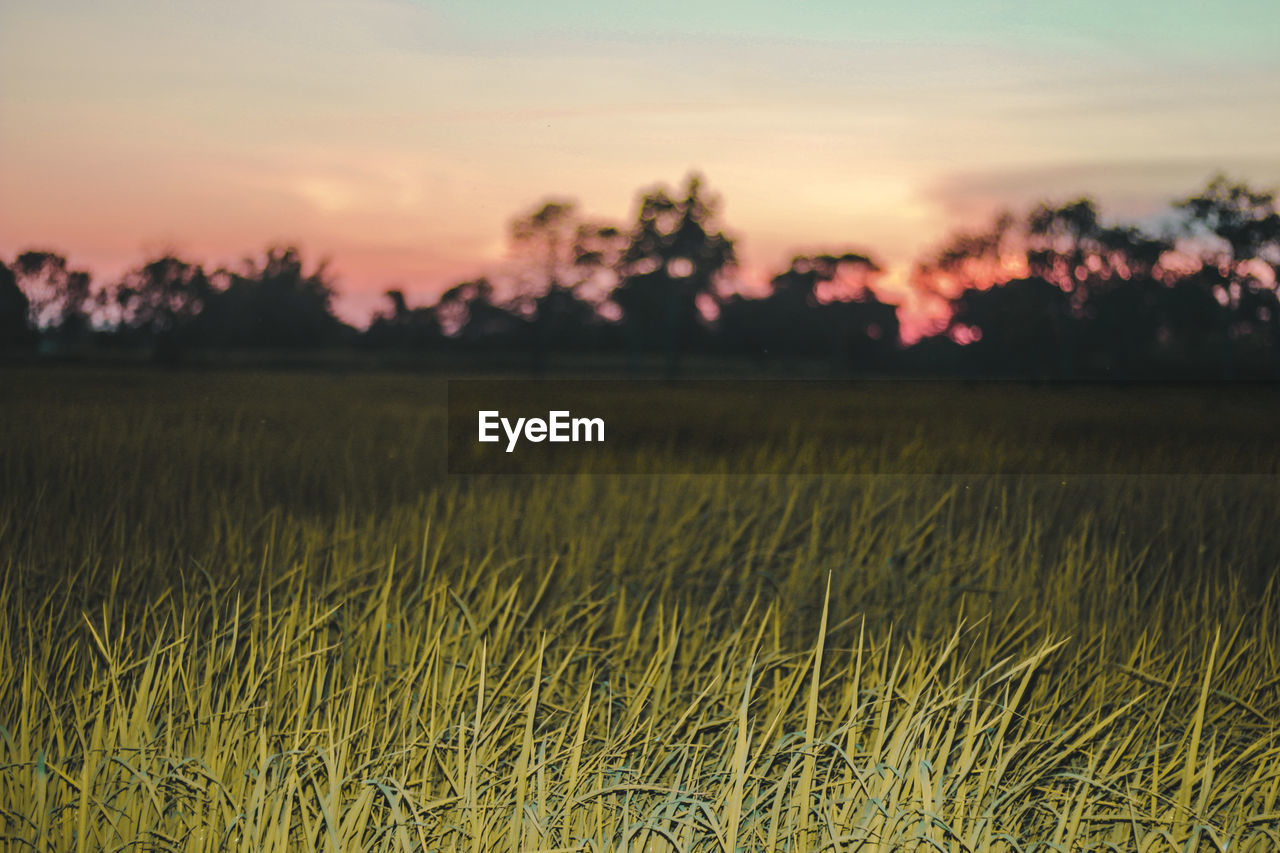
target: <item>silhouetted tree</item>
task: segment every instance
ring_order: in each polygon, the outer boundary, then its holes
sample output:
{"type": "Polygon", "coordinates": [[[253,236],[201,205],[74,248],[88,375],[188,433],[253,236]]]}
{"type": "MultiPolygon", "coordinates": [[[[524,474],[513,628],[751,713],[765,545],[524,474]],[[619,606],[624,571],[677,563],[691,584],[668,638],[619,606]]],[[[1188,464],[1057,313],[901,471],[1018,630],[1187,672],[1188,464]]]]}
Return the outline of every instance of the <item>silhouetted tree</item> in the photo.
{"type": "MultiPolygon", "coordinates": [[[[1275,195],[1219,175],[1175,206],[1181,217],[1177,232],[1158,236],[1136,225],[1105,222],[1091,198],[1035,206],[1025,217],[1002,212],[983,230],[959,232],[914,268],[911,279],[920,299],[935,306],[939,332],[906,354],[898,349],[897,311],[877,298],[873,285],[881,269],[868,253],[854,252],[797,255],[763,298],[717,297],[716,282],[735,259],[733,242],[718,225],[718,201],[693,174],[678,194],[659,186],[640,195],[634,225],[627,230],[581,219],[573,202],[551,197],[512,221],[510,238],[517,263],[513,297],[503,302],[485,277],[457,284],[432,307],[410,307],[400,290],[387,291],[388,308],[376,314],[362,339],[369,346],[525,350],[539,366],[551,351],[601,350],[625,340],[631,352],[662,353],[669,375],[677,372],[682,354],[702,345],[765,358],[827,359],[834,369],[876,370],[896,365],[937,372],[948,364],[989,374],[1035,376],[1280,375],[1280,218],[1275,195]]],[[[53,251],[26,251],[0,270],[0,346],[40,338],[53,346],[105,335],[114,322],[114,342],[154,344],[157,354],[176,353],[181,341],[217,346],[325,346],[347,339],[351,331],[332,314],[333,284],[323,264],[307,271],[296,248],[272,248],[239,270],[208,272],[171,254],[143,263],[110,288],[95,288],[90,276],[53,251]]]]}
{"type": "Polygon", "coordinates": [[[1233,274],[1242,277],[1254,277],[1249,267],[1252,261],[1259,260],[1274,267],[1280,266],[1280,220],[1275,193],[1256,190],[1241,182],[1234,182],[1219,173],[1199,193],[1178,202],[1175,207],[1188,215],[1185,223],[1191,236],[1211,235],[1221,241],[1221,246],[1207,245],[1201,259],[1218,267],[1224,275],[1233,274]]]}
{"type": "MultiPolygon", "coordinates": [[[[969,289],[984,289],[1026,275],[1026,251],[1025,224],[1009,210],[999,212],[983,230],[955,232],[925,259],[916,263],[911,271],[910,282],[924,311],[937,316],[949,312],[952,300],[969,289]]],[[[947,321],[944,316],[931,330],[935,334],[947,330],[947,321]]],[[[941,348],[949,353],[951,348],[941,348]]]]}
{"type": "Polygon", "coordinates": [[[126,274],[112,294],[121,311],[121,326],[154,335],[175,331],[198,315],[213,292],[213,286],[201,265],[185,261],[169,253],[148,262],[126,274]]]}
{"type": "Polygon", "coordinates": [[[984,375],[1001,376],[1021,376],[1030,378],[1071,377],[1075,366],[1071,363],[1072,308],[1069,295],[1055,284],[1039,277],[1014,280],[985,289],[968,289],[953,300],[949,331],[953,339],[966,343],[964,361],[984,375]]]}
{"type": "Polygon", "coordinates": [[[167,254],[148,262],[126,274],[121,282],[106,295],[117,315],[119,331],[133,334],[150,343],[157,361],[173,362],[180,359],[185,340],[191,332],[191,324],[214,292],[213,284],[201,265],[185,261],[171,254],[167,254]]]}
{"type": "Polygon", "coordinates": [[[533,333],[536,356],[534,367],[539,368],[546,353],[554,349],[581,351],[601,343],[603,322],[594,305],[579,296],[580,286],[568,287],[554,287],[539,297],[534,304],[533,333]]]}
{"type": "Polygon", "coordinates": [[[573,262],[576,286],[592,304],[604,303],[616,287],[618,271],[629,244],[628,236],[615,226],[607,223],[585,221],[580,222],[575,232],[573,247],[573,262]]]}
{"type": "Polygon", "coordinates": [[[513,249],[525,262],[517,274],[517,291],[511,307],[514,312],[527,318],[531,327],[527,335],[534,371],[542,370],[550,349],[581,349],[598,342],[595,334],[601,319],[594,305],[583,297],[583,292],[598,284],[600,277],[620,255],[621,234],[616,228],[580,220],[574,202],[562,199],[550,199],[512,221],[510,237],[513,249]]]}
{"type": "Polygon", "coordinates": [[[193,325],[200,339],[213,345],[260,347],[318,347],[341,342],[350,330],[336,318],[330,309],[335,289],[323,263],[306,273],[299,251],[293,247],[271,247],[261,262],[249,259],[240,272],[221,270],[217,276],[225,281],[225,286],[212,291],[206,299],[204,308],[193,325]]]}
{"type": "Polygon", "coordinates": [[[721,302],[718,329],[730,349],[754,352],[759,360],[769,355],[829,359],[834,369],[885,367],[885,357],[898,341],[899,329],[895,307],[879,302],[870,286],[882,268],[868,256],[857,252],[795,256],[787,270],[771,280],[772,293],[764,299],[748,299],[735,295],[721,302]]]}
{"type": "Polygon", "coordinates": [[[1211,286],[1207,286],[1197,272],[1175,277],[1157,291],[1158,299],[1154,315],[1156,346],[1152,361],[1155,370],[1166,374],[1207,378],[1228,374],[1230,370],[1230,354],[1224,351],[1227,345],[1222,309],[1214,297],[1211,286]]]}
{"type": "Polygon", "coordinates": [[[399,322],[404,320],[410,313],[403,291],[396,289],[390,289],[384,293],[393,307],[388,319],[394,322],[399,322]]]}
{"type": "Polygon", "coordinates": [[[24,345],[30,342],[31,334],[29,323],[30,302],[19,286],[13,270],[0,260],[0,351],[24,345]]]}
{"type": "Polygon", "coordinates": [[[656,188],[641,196],[636,221],[618,265],[620,283],[612,298],[620,307],[632,351],[655,350],[664,352],[668,375],[677,373],[681,352],[697,339],[701,326],[698,296],[712,294],[717,276],[735,261],[733,241],[717,228],[718,199],[705,193],[698,175],[689,176],[683,196],[674,197],[664,188],[656,188]]]}
{"type": "Polygon", "coordinates": [[[1092,276],[1103,273],[1106,253],[1096,206],[1093,200],[1085,198],[1058,206],[1043,203],[1034,209],[1027,219],[1028,241],[1027,258],[1029,274],[1055,286],[1065,293],[1072,294],[1080,291],[1082,300],[1084,292],[1080,286],[1092,276]]]}
{"type": "Polygon", "coordinates": [[[1005,210],[998,213],[986,229],[975,231],[956,231],[925,260],[917,263],[912,273],[912,285],[927,295],[949,301],[968,289],[984,289],[1026,274],[1026,237],[1024,225],[1012,211],[1005,210]]]}
{"type": "Polygon", "coordinates": [[[434,307],[409,307],[403,292],[398,289],[390,289],[385,294],[390,305],[390,311],[376,313],[363,337],[367,345],[379,348],[404,349],[423,349],[437,347],[445,340],[434,307]]]}
{"type": "Polygon", "coordinates": [[[467,346],[502,344],[521,345],[525,343],[521,334],[525,326],[521,318],[498,304],[494,296],[494,288],[487,278],[482,277],[456,285],[445,292],[435,307],[436,315],[444,332],[454,340],[467,346]]]}
{"type": "Polygon", "coordinates": [[[572,200],[550,199],[537,206],[533,211],[515,218],[510,225],[510,236],[513,248],[528,258],[528,269],[521,270],[521,292],[535,298],[548,290],[568,285],[567,270],[572,264],[572,247],[576,227],[576,205],[572,200]]]}
{"type": "Polygon", "coordinates": [[[1058,206],[1042,203],[1029,215],[1027,226],[1028,240],[1027,263],[1030,274],[1048,281],[1072,296],[1072,304],[1082,309],[1091,295],[1117,282],[1151,276],[1165,251],[1171,248],[1167,241],[1147,235],[1135,226],[1109,226],[1101,223],[1095,201],[1085,198],[1058,206]]]}
{"type": "Polygon", "coordinates": [[[29,300],[30,322],[37,330],[56,330],[60,338],[67,341],[81,336],[89,330],[89,312],[92,308],[91,275],[87,271],[69,270],[64,256],[48,250],[28,250],[16,258],[13,270],[18,284],[29,300]]]}
{"type": "Polygon", "coordinates": [[[1151,369],[1163,335],[1161,317],[1168,294],[1161,261],[1173,243],[1130,225],[1104,224],[1093,200],[1083,198],[1062,205],[1039,204],[1022,220],[1002,213],[986,232],[957,234],[932,260],[918,266],[913,280],[929,296],[951,294],[946,332],[965,346],[951,352],[977,370],[1034,376],[1127,375],[1151,369]]]}
{"type": "Polygon", "coordinates": [[[1070,296],[1071,312],[1061,323],[1062,367],[1065,373],[1133,376],[1146,372],[1158,346],[1160,305],[1165,296],[1160,261],[1174,247],[1168,239],[1154,236],[1133,225],[1105,225],[1100,219],[1094,201],[1083,198],[1062,206],[1040,205],[1029,215],[1028,266],[1031,274],[1051,283],[1070,296]]]}
{"type": "Polygon", "coordinates": [[[1277,300],[1277,280],[1280,276],[1280,218],[1274,193],[1256,190],[1220,174],[1211,179],[1200,192],[1177,203],[1176,208],[1184,214],[1182,234],[1189,240],[1200,262],[1200,269],[1190,277],[1197,287],[1211,292],[1217,305],[1218,335],[1224,376],[1231,376],[1235,368],[1235,353],[1242,350],[1248,359],[1260,362],[1269,373],[1280,373],[1280,305],[1277,300]]]}

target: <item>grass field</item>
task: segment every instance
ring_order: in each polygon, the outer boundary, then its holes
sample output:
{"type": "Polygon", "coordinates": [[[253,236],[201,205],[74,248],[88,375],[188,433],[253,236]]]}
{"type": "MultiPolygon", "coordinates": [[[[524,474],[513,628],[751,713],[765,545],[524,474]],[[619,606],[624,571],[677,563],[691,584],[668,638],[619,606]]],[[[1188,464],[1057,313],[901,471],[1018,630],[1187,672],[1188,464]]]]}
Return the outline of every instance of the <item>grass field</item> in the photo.
{"type": "Polygon", "coordinates": [[[1280,848],[1280,455],[1270,429],[1280,418],[1275,391],[863,387],[852,433],[752,450],[804,459],[856,444],[861,429],[908,437],[858,457],[882,476],[445,476],[443,385],[406,375],[35,370],[0,371],[0,846],[14,850],[1006,850],[1273,851],[1280,848]],[[1029,422],[1050,430],[1090,424],[1089,441],[1040,442],[1029,422]],[[991,474],[1002,459],[1019,459],[1018,476],[991,474]],[[1173,476],[1169,462],[1199,460],[1173,476]]]}

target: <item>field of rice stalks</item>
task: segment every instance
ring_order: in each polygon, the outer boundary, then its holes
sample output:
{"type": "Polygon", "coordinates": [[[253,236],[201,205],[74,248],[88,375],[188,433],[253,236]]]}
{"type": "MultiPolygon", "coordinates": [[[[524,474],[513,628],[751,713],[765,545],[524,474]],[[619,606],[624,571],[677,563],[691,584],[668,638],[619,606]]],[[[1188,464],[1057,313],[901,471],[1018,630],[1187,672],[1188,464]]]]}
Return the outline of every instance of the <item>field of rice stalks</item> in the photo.
{"type": "MultiPolygon", "coordinates": [[[[1116,476],[1108,474],[805,476],[445,476],[442,454],[445,417],[440,384],[409,376],[0,370],[0,846],[13,850],[600,850],[1277,851],[1280,842],[1280,486],[1275,473],[1116,476]]],[[[1036,403],[1034,389],[1005,387],[982,397],[983,422],[999,426],[1036,403]]],[[[935,399],[939,428],[909,452],[943,457],[965,438],[935,399]]],[[[1124,417],[1082,389],[1072,411],[1125,431],[1124,417]]],[[[1275,472],[1280,448],[1253,443],[1258,471],[1275,472]]],[[[1239,403],[1260,419],[1280,411],[1275,395],[1239,403]]],[[[830,451],[805,444],[776,450],[799,456],[830,451]]],[[[903,430],[916,430],[919,412],[902,410],[903,430]]]]}

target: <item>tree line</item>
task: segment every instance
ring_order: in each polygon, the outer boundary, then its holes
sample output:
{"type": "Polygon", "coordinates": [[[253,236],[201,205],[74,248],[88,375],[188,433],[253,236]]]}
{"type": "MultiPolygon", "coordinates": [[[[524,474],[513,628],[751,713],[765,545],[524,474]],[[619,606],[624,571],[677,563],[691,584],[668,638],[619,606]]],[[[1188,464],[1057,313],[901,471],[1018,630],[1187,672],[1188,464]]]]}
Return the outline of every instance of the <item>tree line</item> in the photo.
{"type": "Polygon", "coordinates": [[[388,290],[385,305],[363,331],[350,327],[334,315],[335,280],[324,264],[308,267],[295,247],[275,247],[235,268],[208,269],[170,253],[148,261],[113,282],[98,283],[55,251],[29,250],[0,265],[0,351],[99,352],[112,348],[151,352],[157,360],[178,362],[186,351],[345,347],[384,352],[503,354],[538,371],[551,359],[612,353],[677,374],[688,356],[710,355],[748,360],[763,367],[818,365],[833,373],[876,374],[917,373],[1046,378],[1280,378],[1280,220],[1275,195],[1220,175],[1170,207],[1156,225],[1107,221],[1091,198],[1037,205],[1024,213],[1002,212],[983,229],[956,233],[912,267],[910,285],[935,322],[911,347],[901,341],[897,307],[876,295],[885,267],[871,252],[844,249],[798,255],[755,297],[726,289],[736,263],[736,242],[720,221],[720,200],[694,174],[677,190],[658,186],[641,193],[633,221],[625,227],[584,217],[572,200],[549,198],[510,222],[513,265],[498,278],[481,277],[449,287],[434,304],[411,306],[402,290],[388,290]]]}

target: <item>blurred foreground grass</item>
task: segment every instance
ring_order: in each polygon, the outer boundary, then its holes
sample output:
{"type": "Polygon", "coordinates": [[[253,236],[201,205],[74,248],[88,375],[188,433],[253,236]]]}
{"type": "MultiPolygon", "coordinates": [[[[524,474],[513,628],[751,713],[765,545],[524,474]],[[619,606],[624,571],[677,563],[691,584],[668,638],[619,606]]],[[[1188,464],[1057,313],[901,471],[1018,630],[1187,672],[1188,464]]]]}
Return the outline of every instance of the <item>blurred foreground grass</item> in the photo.
{"type": "MultiPolygon", "coordinates": [[[[0,837],[14,849],[333,850],[378,849],[927,850],[1277,850],[1280,839],[1280,491],[1275,476],[1198,473],[1179,476],[907,474],[866,477],[444,477],[442,384],[405,376],[11,371],[0,373],[0,837]]],[[[1137,389],[1071,392],[1063,424],[1091,423],[1097,473],[1115,464],[1117,445],[1163,460],[1201,452],[1232,470],[1277,471],[1278,448],[1261,439],[1276,400],[1137,389]],[[1141,418],[1183,418],[1190,444],[1141,445],[1141,418]]],[[[1048,472],[1063,447],[1033,442],[1012,426],[1048,411],[1044,389],[984,388],[964,421],[947,399],[965,390],[886,385],[860,403],[868,424],[909,438],[882,451],[939,460],[963,453],[978,421],[991,433],[983,454],[1041,454],[1048,472]]],[[[803,442],[777,446],[780,455],[831,453],[803,442]]]]}

